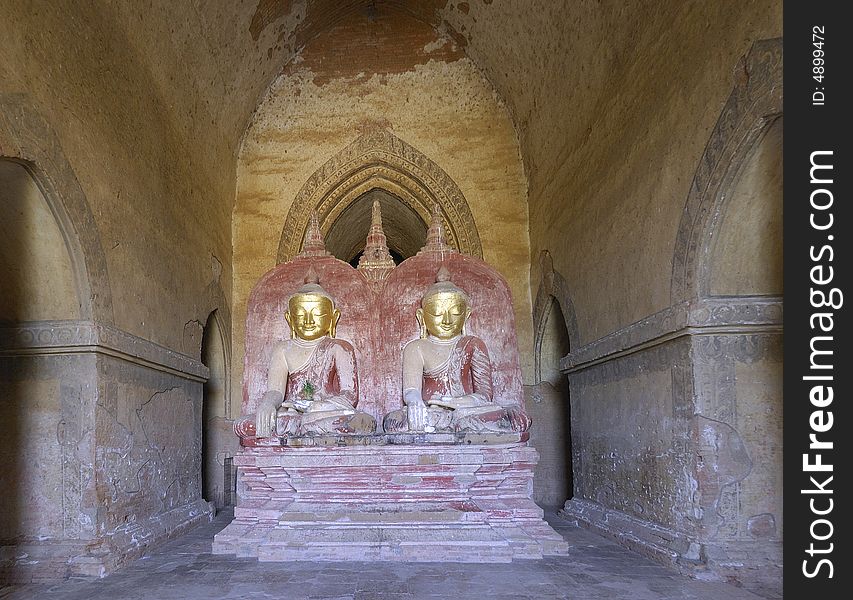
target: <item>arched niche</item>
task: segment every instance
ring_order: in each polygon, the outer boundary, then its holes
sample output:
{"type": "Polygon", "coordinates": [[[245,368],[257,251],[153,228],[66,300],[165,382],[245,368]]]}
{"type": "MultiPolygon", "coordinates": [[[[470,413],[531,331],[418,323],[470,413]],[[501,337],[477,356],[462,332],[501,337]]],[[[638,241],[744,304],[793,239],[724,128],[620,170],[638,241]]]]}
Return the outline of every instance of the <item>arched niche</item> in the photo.
{"type": "MultiPolygon", "coordinates": [[[[438,206],[444,220],[449,244],[466,254],[482,258],[482,248],[476,224],[463,193],[451,178],[435,163],[416,149],[386,130],[377,130],[362,135],[316,171],[301,188],[289,209],[281,234],[277,259],[278,263],[285,262],[299,253],[311,213],[317,211],[322,231],[327,240],[332,227],[352,205],[360,203],[365,195],[380,190],[394,197],[423,223],[429,223],[434,206],[438,206]]],[[[368,227],[359,232],[363,239],[367,235],[368,227]]]]}
{"type": "MultiPolygon", "coordinates": [[[[735,70],[738,77],[734,87],[712,132],[694,177],[683,211],[675,243],[672,275],[671,300],[673,304],[712,294],[710,278],[716,239],[734,191],[750,158],[756,156],[756,149],[782,114],[782,39],[757,41],[735,70]]],[[[745,256],[747,246],[739,245],[745,256]]]]}
{"type": "Polygon", "coordinates": [[[727,296],[748,295],[781,296],[783,291],[782,234],[782,120],[781,116],[770,124],[745,158],[728,194],[727,206],[720,218],[717,235],[709,236],[709,261],[700,266],[700,296],[727,296]]]}
{"type": "Polygon", "coordinates": [[[546,382],[557,389],[567,388],[567,378],[560,370],[560,360],[569,353],[571,348],[565,317],[557,298],[551,297],[539,331],[538,356],[537,364],[539,369],[538,376],[540,382],[546,382]]]}
{"type": "Polygon", "coordinates": [[[22,162],[0,158],[0,278],[3,282],[4,293],[0,295],[0,322],[15,323],[28,321],[80,319],[87,311],[80,288],[86,288],[82,270],[71,253],[73,241],[63,229],[53,206],[48,201],[28,166],[22,162]]]}
{"type": "Polygon", "coordinates": [[[534,307],[534,363],[536,384],[533,388],[532,400],[526,403],[533,422],[530,432],[531,442],[541,454],[534,478],[534,499],[543,506],[559,506],[573,496],[573,448],[571,418],[571,402],[568,377],[560,370],[560,362],[571,350],[578,338],[577,324],[567,284],[562,275],[554,269],[552,259],[548,250],[542,250],[539,259],[541,279],[534,307]]]}
{"type": "Polygon", "coordinates": [[[0,158],[23,165],[38,187],[60,230],[70,258],[76,292],[79,303],[79,318],[96,320],[110,325],[113,321],[112,297],[105,258],[96,224],[84,192],[68,160],[62,152],[62,145],[50,125],[32,108],[33,101],[24,94],[0,93],[0,158]]]}
{"type": "Polygon", "coordinates": [[[727,322],[723,329],[691,332],[689,353],[691,383],[682,400],[688,404],[678,412],[691,415],[687,450],[698,486],[693,496],[698,535],[724,547],[747,539],[765,557],[780,553],[783,528],[782,497],[782,361],[783,351],[781,321],[782,271],[781,267],[782,39],[757,41],[735,69],[735,83],[701,157],[683,211],[674,248],[671,303],[704,307],[694,315],[714,313],[727,322]],[[717,438],[730,437],[726,444],[706,445],[708,428],[715,429],[717,438]],[[713,477],[707,477],[709,465],[713,465],[713,477]],[[712,456],[721,448],[729,454],[712,456]]]}
{"type": "Polygon", "coordinates": [[[330,226],[325,237],[326,249],[336,257],[346,262],[352,262],[364,249],[367,233],[370,228],[373,202],[378,200],[381,206],[382,222],[389,249],[394,256],[404,259],[415,255],[423,246],[426,240],[427,224],[417,212],[395,195],[383,189],[374,188],[362,195],[349,205],[330,226]]]}
{"type": "MultiPolygon", "coordinates": [[[[69,449],[67,433],[81,411],[75,388],[89,373],[79,363],[69,367],[67,357],[17,356],[0,356],[0,393],[4,415],[0,425],[0,486],[4,494],[4,509],[0,518],[0,539],[12,545],[37,540],[73,537],[78,529],[69,523],[69,516],[75,509],[75,496],[65,494],[65,487],[75,455],[69,449]]],[[[27,161],[0,157],[0,325],[12,326],[37,321],[61,321],[91,318],[91,308],[85,264],[74,230],[59,198],[53,192],[48,179],[27,161]]]]}
{"type": "Polygon", "coordinates": [[[554,269],[553,260],[548,250],[542,250],[539,257],[540,274],[541,278],[533,309],[534,337],[534,367],[536,384],[548,377],[547,373],[549,368],[542,363],[543,345],[548,335],[547,325],[555,326],[551,315],[554,303],[558,305],[560,314],[563,319],[562,326],[566,333],[567,338],[566,342],[570,348],[577,348],[579,344],[579,334],[575,312],[568,285],[563,275],[554,269]]]}
{"type": "Polygon", "coordinates": [[[202,478],[202,496],[206,501],[214,503],[217,509],[230,504],[233,500],[230,493],[232,482],[231,463],[225,460],[234,455],[239,448],[233,432],[233,422],[230,418],[229,362],[228,341],[225,328],[218,310],[210,314],[203,330],[201,349],[201,361],[209,370],[209,376],[203,387],[202,424],[202,478]]]}

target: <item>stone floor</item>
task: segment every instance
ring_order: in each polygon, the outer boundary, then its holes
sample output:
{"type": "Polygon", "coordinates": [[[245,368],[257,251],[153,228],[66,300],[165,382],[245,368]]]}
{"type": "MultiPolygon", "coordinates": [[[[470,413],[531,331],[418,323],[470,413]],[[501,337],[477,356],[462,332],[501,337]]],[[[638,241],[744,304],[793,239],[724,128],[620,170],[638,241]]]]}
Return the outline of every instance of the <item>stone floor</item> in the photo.
{"type": "Polygon", "coordinates": [[[473,600],[618,599],[640,600],[653,599],[739,600],[758,599],[756,595],[728,584],[707,582],[688,579],[623,548],[613,542],[570,524],[551,513],[547,519],[569,542],[570,548],[568,557],[550,557],[540,561],[528,560],[508,564],[480,565],[445,563],[260,563],[253,559],[239,559],[209,554],[213,535],[227,524],[232,516],[223,512],[214,522],[200,526],[186,535],[168,543],[116,573],[100,580],[75,579],[58,584],[45,584],[0,588],[0,600],[29,598],[75,600],[176,600],[233,598],[283,600],[317,599],[354,600],[414,600],[422,598],[460,598],[473,600]]]}

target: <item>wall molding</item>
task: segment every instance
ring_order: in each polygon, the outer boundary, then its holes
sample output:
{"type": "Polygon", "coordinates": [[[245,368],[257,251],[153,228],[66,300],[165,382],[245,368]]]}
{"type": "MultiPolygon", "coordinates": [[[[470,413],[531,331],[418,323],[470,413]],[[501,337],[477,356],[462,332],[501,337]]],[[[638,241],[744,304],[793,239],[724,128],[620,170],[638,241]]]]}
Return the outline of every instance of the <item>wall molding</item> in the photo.
{"type": "Polygon", "coordinates": [[[683,336],[724,335],[744,335],[760,333],[782,333],[783,299],[777,296],[716,296],[688,302],[681,302],[633,323],[573,351],[560,361],[560,372],[571,374],[601,363],[653,347],[683,336]]]}
{"type": "Polygon", "coordinates": [[[183,354],[134,335],[110,325],[90,320],[57,320],[53,321],[35,321],[0,327],[0,356],[31,356],[93,353],[108,356],[198,382],[206,382],[210,371],[201,362],[183,354]]]}

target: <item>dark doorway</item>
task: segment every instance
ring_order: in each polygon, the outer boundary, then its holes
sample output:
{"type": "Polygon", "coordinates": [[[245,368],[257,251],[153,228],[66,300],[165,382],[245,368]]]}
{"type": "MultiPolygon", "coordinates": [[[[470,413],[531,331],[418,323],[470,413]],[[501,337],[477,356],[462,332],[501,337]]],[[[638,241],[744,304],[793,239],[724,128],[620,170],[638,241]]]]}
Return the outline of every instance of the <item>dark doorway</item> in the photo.
{"type": "Polygon", "coordinates": [[[573,496],[573,472],[570,401],[568,377],[560,371],[560,360],[570,352],[569,338],[565,319],[559,303],[552,298],[540,332],[541,342],[538,346],[539,355],[539,382],[533,392],[533,398],[527,407],[533,421],[531,429],[531,441],[541,455],[534,479],[534,500],[542,506],[557,507],[573,496]]]}
{"type": "Polygon", "coordinates": [[[338,216],[324,237],[327,250],[336,257],[355,266],[364,249],[367,236],[370,229],[373,203],[378,200],[381,208],[382,222],[391,256],[397,264],[418,252],[426,242],[427,223],[419,216],[417,212],[397,196],[383,189],[374,188],[358,197],[338,216]]]}
{"type": "Polygon", "coordinates": [[[210,372],[208,380],[204,385],[202,408],[202,453],[201,466],[202,496],[206,501],[211,502],[219,509],[233,502],[233,496],[230,492],[231,478],[226,471],[231,466],[230,455],[227,445],[228,437],[233,437],[231,423],[226,417],[226,351],[223,333],[214,311],[208,318],[204,329],[202,341],[202,361],[208,368],[210,372]]]}

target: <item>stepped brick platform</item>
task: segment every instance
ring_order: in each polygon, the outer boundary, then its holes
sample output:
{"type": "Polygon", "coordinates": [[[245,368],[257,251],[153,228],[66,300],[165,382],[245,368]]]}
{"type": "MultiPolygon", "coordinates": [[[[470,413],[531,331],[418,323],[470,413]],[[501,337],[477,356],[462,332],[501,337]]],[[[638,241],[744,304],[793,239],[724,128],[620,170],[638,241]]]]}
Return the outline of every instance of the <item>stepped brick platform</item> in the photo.
{"type": "Polygon", "coordinates": [[[517,558],[537,558],[568,553],[567,543],[543,519],[543,511],[531,500],[533,472],[538,456],[536,450],[519,439],[527,434],[379,434],[371,436],[327,436],[286,440],[289,445],[246,447],[234,459],[240,471],[241,503],[235,509],[235,520],[214,537],[213,552],[270,561],[322,561],[509,562],[517,558]]]}

